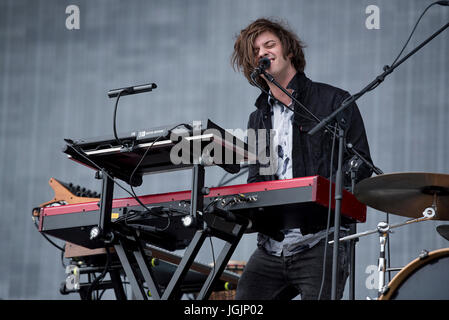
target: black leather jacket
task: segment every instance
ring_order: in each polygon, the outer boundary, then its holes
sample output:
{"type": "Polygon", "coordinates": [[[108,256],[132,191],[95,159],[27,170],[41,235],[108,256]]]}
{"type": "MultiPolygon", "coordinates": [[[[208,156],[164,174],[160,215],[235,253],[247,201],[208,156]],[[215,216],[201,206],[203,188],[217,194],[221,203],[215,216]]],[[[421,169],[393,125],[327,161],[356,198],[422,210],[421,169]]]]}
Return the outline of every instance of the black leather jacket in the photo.
{"type": "MultiPolygon", "coordinates": [[[[312,136],[307,134],[317,123],[295,103],[294,108],[297,112],[294,117],[293,126],[293,141],[292,160],[293,178],[300,177],[319,175],[329,179],[330,175],[330,165],[333,134],[323,129],[312,136]]],[[[342,101],[348,97],[349,93],[341,89],[326,84],[314,82],[307,78],[304,73],[298,72],[286,87],[294,90],[293,95],[318,118],[322,119],[329,115],[340,106],[342,101]]],[[[345,130],[346,143],[351,143],[358,152],[367,160],[371,161],[370,151],[362,118],[358,106],[354,103],[336,118],[345,130]]],[[[257,110],[249,114],[248,129],[272,129],[271,109],[266,92],[260,94],[255,103],[257,110]]],[[[248,183],[263,181],[276,180],[275,175],[260,175],[260,168],[261,164],[258,162],[249,166],[248,183]]],[[[326,220],[322,221],[307,219],[306,225],[300,228],[304,234],[319,231],[326,227],[326,220]]],[[[357,182],[372,175],[372,171],[367,165],[361,165],[357,174],[357,182]]],[[[333,180],[334,182],[338,161],[338,140],[336,138],[334,152],[333,180]]],[[[344,159],[343,174],[347,170],[349,161],[354,155],[344,151],[344,159]]],[[[350,175],[345,175],[344,185],[348,190],[351,185],[350,175]]],[[[259,153],[256,140],[255,150],[259,153]]],[[[270,146],[266,146],[268,155],[270,146]]]]}

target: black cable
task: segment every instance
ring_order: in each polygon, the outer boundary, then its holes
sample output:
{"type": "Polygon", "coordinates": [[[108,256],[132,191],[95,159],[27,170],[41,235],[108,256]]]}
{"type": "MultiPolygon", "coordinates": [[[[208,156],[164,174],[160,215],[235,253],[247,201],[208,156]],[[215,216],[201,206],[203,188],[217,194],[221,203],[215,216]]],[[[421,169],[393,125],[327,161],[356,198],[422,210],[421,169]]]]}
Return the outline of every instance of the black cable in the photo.
{"type": "MultiPolygon", "coordinates": [[[[162,138],[164,136],[158,136],[145,151],[143,155],[138,163],[132,172],[129,179],[129,183],[131,188],[132,193],[135,195],[135,198],[138,198],[134,191],[132,184],[132,179],[137,171],[137,170],[150,150],[158,140],[162,138]]],[[[149,210],[142,202],[141,204],[142,206],[148,210],[149,210]]],[[[174,129],[175,128],[168,130],[170,131],[174,129]]],[[[140,203],[140,200],[139,201],[140,203]]]]}
{"type": "MultiPolygon", "coordinates": [[[[142,202],[137,195],[134,190],[131,182],[133,177],[137,171],[137,170],[150,150],[154,145],[157,141],[166,136],[162,135],[156,138],[146,150],[142,157],[134,169],[130,177],[129,183],[131,188],[131,191],[128,190],[119,183],[110,175],[98,165],[91,159],[84,154],[85,152],[80,147],[81,153],[73,143],[71,143],[72,149],[91,164],[108,177],[118,186],[127,193],[139,203],[148,213],[162,217],[159,213],[156,213],[142,202]]],[[[163,231],[167,230],[171,223],[171,217],[167,212],[167,216],[165,216],[168,220],[166,226],[158,231],[163,231]]],[[[175,126],[168,130],[168,134],[169,133],[176,128],[183,125],[190,128],[190,125],[182,123],[175,126]]],[[[118,142],[122,143],[117,137],[114,125],[114,134],[118,142]]],[[[114,122],[115,124],[115,109],[114,111],[114,122]]],[[[121,91],[118,96],[119,99],[121,91]]]]}
{"type": "Polygon", "coordinates": [[[227,180],[223,181],[226,176],[228,173],[225,174],[222,178],[217,185],[217,187],[223,186],[236,179],[247,172],[249,169],[250,168],[245,168],[242,170],[237,174],[227,180]]]}
{"type": "Polygon", "coordinates": [[[245,164],[240,165],[240,171],[235,177],[235,175],[231,178],[225,181],[225,176],[226,178],[229,174],[229,172],[225,172],[224,174],[217,184],[217,186],[221,186],[225,185],[238,177],[244,173],[249,170],[249,164],[245,163],[245,164]]]}
{"type": "MultiPolygon", "coordinates": [[[[133,198],[149,213],[162,217],[161,215],[155,213],[144,204],[143,204],[139,198],[134,192],[132,193],[129,191],[119,183],[111,176],[104,170],[92,160],[86,156],[81,152],[78,151],[77,148],[72,145],[72,149],[74,150],[80,155],[87,160],[97,168],[97,169],[101,171],[122,189],[126,192],[133,198]]],[[[170,226],[171,222],[171,218],[168,214],[165,218],[167,218],[167,225],[168,226],[164,227],[162,231],[164,231],[170,226]]]]}
{"type": "MultiPolygon", "coordinates": [[[[435,2],[426,7],[426,8],[420,16],[416,23],[415,24],[406,42],[402,48],[400,52],[391,65],[389,67],[388,65],[384,66],[383,70],[386,71],[392,68],[396,67],[395,64],[400,57],[404,51],[416,29],[421,19],[429,8],[434,5],[439,3],[435,2]]],[[[367,92],[371,91],[378,87],[383,81],[385,77],[380,77],[381,81],[378,81],[372,85],[368,90],[367,88],[367,92]]],[[[355,97],[355,101],[356,100],[361,96],[361,94],[357,94],[352,97],[348,97],[342,104],[343,105],[346,101],[355,97]]]]}
{"type": "Polygon", "coordinates": [[[121,94],[126,90],[120,90],[118,93],[117,98],[115,104],[113,115],[113,130],[114,136],[116,140],[119,145],[123,145],[122,141],[119,139],[117,134],[116,127],[116,116],[118,104],[121,94]]]}
{"type": "MultiPolygon", "coordinates": [[[[174,208],[164,208],[161,210],[165,209],[168,219],[167,225],[162,228],[160,228],[148,225],[142,225],[137,223],[141,220],[145,220],[145,218],[135,219],[147,213],[145,210],[145,212],[133,210],[130,210],[127,214],[120,217],[113,222],[118,223],[124,221],[126,226],[131,227],[143,227],[143,229],[146,227],[154,228],[154,231],[161,232],[168,230],[168,229],[171,224],[172,213],[174,212],[183,214],[188,216],[189,212],[174,208]],[[131,217],[129,213],[132,213],[131,217]]],[[[155,215],[154,209],[149,212],[155,215]]]]}
{"type": "Polygon", "coordinates": [[[129,210],[126,214],[119,217],[114,221],[116,223],[120,222],[124,220],[126,225],[126,223],[127,221],[136,217],[143,214],[144,212],[136,210],[129,210]]]}
{"type": "MultiPolygon", "coordinates": [[[[162,138],[166,136],[162,135],[158,137],[157,137],[146,150],[138,163],[132,172],[130,176],[129,183],[131,185],[131,189],[133,190],[132,183],[132,179],[137,170],[140,166],[146,156],[151,148],[152,148],[157,141],[162,138]]],[[[190,125],[184,123],[178,124],[167,131],[169,135],[171,131],[182,125],[187,126],[185,127],[190,127],[190,125]]]]}
{"type": "Polygon", "coordinates": [[[109,268],[110,263],[111,259],[111,255],[109,251],[109,248],[106,246],[105,248],[107,256],[105,266],[101,274],[93,280],[91,284],[88,289],[88,291],[86,295],[89,300],[92,300],[92,292],[94,289],[98,284],[105,276],[109,268]]]}
{"type": "MultiPolygon", "coordinates": [[[[151,210],[145,205],[141,202],[139,198],[135,192],[133,187],[132,184],[132,180],[134,176],[138,169],[150,150],[154,145],[155,143],[166,136],[162,135],[157,137],[145,151],[140,160],[132,172],[129,179],[129,182],[133,196],[139,203],[142,206],[149,212],[151,212],[151,210]]],[[[177,124],[177,125],[168,130],[168,134],[173,130],[182,125],[189,127],[190,125],[183,123],[179,124],[177,124]]],[[[168,218],[167,226],[165,227],[161,230],[159,231],[163,231],[167,230],[170,225],[171,221],[170,222],[170,217],[167,213],[167,220],[168,218]]]]}
{"type": "Polygon", "coordinates": [[[84,153],[84,150],[81,149],[82,152],[78,151],[76,147],[72,144],[72,149],[79,155],[88,161],[96,168],[100,171],[102,172],[108,177],[119,187],[127,193],[132,197],[134,198],[134,195],[128,190],[124,187],[118,182],[110,175],[105,171],[101,167],[88,157],[82,153],[84,153]]]}
{"type": "Polygon", "coordinates": [[[61,263],[64,269],[66,269],[67,265],[64,262],[64,257],[66,245],[66,243],[64,243],[63,248],[64,251],[61,251],[61,263]]]}
{"type": "Polygon", "coordinates": [[[209,207],[212,206],[216,206],[218,202],[222,200],[224,198],[218,197],[212,201],[208,204],[204,210],[204,212],[208,212],[209,207]]]}
{"type": "Polygon", "coordinates": [[[103,289],[102,291],[97,298],[97,300],[101,300],[106,290],[107,289],[103,289]]]}
{"type": "Polygon", "coordinates": [[[108,177],[119,187],[127,193],[133,198],[143,207],[147,210],[152,211],[144,205],[137,196],[128,190],[124,187],[110,175],[92,160],[90,158],[83,154],[84,152],[85,151],[81,150],[83,152],[78,151],[76,147],[72,144],[72,149],[82,157],[88,161],[96,168],[108,177]]]}
{"type": "Polygon", "coordinates": [[[420,21],[423,16],[427,11],[429,8],[436,4],[438,4],[438,2],[434,2],[427,6],[415,24],[413,28],[411,33],[408,38],[402,49],[391,65],[392,68],[394,65],[400,57],[405,49],[417,27],[420,21]]]}
{"type": "MultiPolygon", "coordinates": [[[[131,174],[128,182],[130,186],[133,197],[138,201],[140,205],[146,209],[146,210],[151,211],[146,205],[142,203],[137,195],[134,190],[132,184],[132,179],[137,171],[137,170],[141,164],[151,148],[153,147],[156,142],[164,136],[160,135],[162,136],[157,137],[152,143],[146,150],[138,163],[134,169],[131,174]]],[[[177,127],[177,126],[169,130],[169,132],[175,128],[177,127]]]]}
{"type": "MultiPolygon", "coordinates": [[[[62,247],[61,247],[54,242],[49,238],[48,237],[48,236],[41,232],[39,233],[51,244],[58,249],[62,251],[63,254],[65,251],[66,250],[62,247]]],[[[39,229],[38,225],[35,219],[34,222],[34,223],[37,229],[39,229]]]]}
{"type": "MultiPolygon", "coordinates": [[[[215,271],[216,263],[215,258],[214,249],[212,241],[212,238],[209,234],[209,239],[211,247],[211,251],[212,255],[213,264],[211,272],[213,274],[215,271]]],[[[212,276],[208,284],[208,286],[210,286],[213,279],[213,276],[212,276]]]]}
{"type": "MultiPolygon", "coordinates": [[[[162,135],[158,137],[157,137],[145,151],[143,155],[138,163],[132,172],[128,183],[130,184],[133,195],[134,193],[134,197],[145,209],[149,210],[140,200],[136,194],[135,193],[132,184],[132,179],[143,161],[152,147],[153,147],[155,143],[166,136],[162,135]]],[[[175,126],[168,130],[168,134],[173,130],[178,127],[182,125],[189,127],[190,125],[183,123],[182,123],[175,126]]]]}
{"type": "MultiPolygon", "coordinates": [[[[324,285],[326,269],[327,252],[328,244],[328,240],[330,225],[331,216],[332,192],[332,187],[333,165],[333,159],[335,146],[336,134],[336,128],[335,126],[335,131],[333,135],[331,152],[330,169],[330,176],[329,181],[330,179],[329,188],[328,211],[327,224],[326,229],[325,244],[323,260],[323,264],[322,269],[323,267],[322,277],[319,294],[317,300],[321,299],[322,290],[324,285]]],[[[334,232],[336,232],[335,230],[334,228],[334,232]]]]}

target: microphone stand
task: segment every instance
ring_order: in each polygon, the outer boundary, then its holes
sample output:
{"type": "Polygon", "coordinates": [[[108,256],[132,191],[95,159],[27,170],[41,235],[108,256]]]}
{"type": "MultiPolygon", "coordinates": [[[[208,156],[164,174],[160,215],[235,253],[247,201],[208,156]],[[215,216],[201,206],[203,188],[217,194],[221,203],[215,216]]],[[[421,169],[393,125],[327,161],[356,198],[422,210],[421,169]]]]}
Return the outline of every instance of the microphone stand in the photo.
{"type": "MultiPolygon", "coordinates": [[[[303,117],[305,116],[299,113],[294,109],[288,106],[281,101],[265,90],[259,85],[255,79],[256,74],[262,74],[272,83],[277,87],[291,99],[300,107],[307,113],[318,123],[320,123],[320,119],[316,116],[307,108],[291,94],[276,81],[273,76],[266,72],[264,68],[256,68],[255,72],[251,73],[251,78],[253,82],[260,90],[264,92],[286,108],[293,112],[294,114],[303,117]]],[[[329,132],[333,133],[332,128],[325,124],[326,128],[329,132]]]]}
{"type": "MultiPolygon", "coordinates": [[[[355,245],[358,240],[357,238],[349,241],[350,251],[350,258],[349,281],[349,300],[354,300],[355,298],[355,245]]],[[[356,155],[350,162],[350,166],[351,188],[351,192],[354,193],[356,181],[356,177],[359,166],[360,168],[360,164],[358,161],[359,158],[356,155]]],[[[355,222],[350,225],[350,234],[356,234],[357,230],[357,226],[355,222]]]]}
{"type": "MultiPolygon", "coordinates": [[[[370,169],[378,175],[383,174],[383,171],[374,165],[357,152],[353,147],[351,143],[346,144],[346,146],[355,156],[349,161],[350,169],[349,169],[351,181],[351,193],[354,194],[357,177],[357,172],[360,167],[361,162],[365,163],[370,169]]],[[[349,242],[350,249],[349,278],[349,300],[355,300],[355,257],[356,249],[355,251],[356,242],[358,242],[358,238],[352,238],[349,242]]],[[[356,234],[357,230],[357,226],[356,223],[351,223],[349,234],[352,235],[356,234]]],[[[389,240],[387,243],[389,253],[389,240]]],[[[387,221],[388,219],[388,212],[387,214],[387,221]]],[[[389,236],[387,233],[387,239],[389,236]]],[[[390,261],[388,258],[388,263],[390,261]]]]}
{"type": "MultiPolygon", "coordinates": [[[[384,66],[384,72],[364,88],[358,93],[349,97],[342,102],[341,106],[323,120],[308,132],[309,135],[313,135],[327,125],[341,112],[347,108],[367,92],[373,90],[384,81],[385,77],[391,73],[400,65],[448,27],[449,27],[449,22],[441,28],[403,58],[391,66],[384,66]]],[[[334,231],[334,244],[337,244],[339,239],[341,202],[342,194],[342,173],[341,175],[342,167],[341,155],[343,151],[344,143],[343,145],[344,130],[337,124],[339,128],[338,132],[339,142],[339,158],[337,171],[335,197],[335,208],[334,231]]],[[[331,299],[336,300],[336,292],[338,256],[338,245],[334,245],[333,255],[332,284],[331,299]]]]}

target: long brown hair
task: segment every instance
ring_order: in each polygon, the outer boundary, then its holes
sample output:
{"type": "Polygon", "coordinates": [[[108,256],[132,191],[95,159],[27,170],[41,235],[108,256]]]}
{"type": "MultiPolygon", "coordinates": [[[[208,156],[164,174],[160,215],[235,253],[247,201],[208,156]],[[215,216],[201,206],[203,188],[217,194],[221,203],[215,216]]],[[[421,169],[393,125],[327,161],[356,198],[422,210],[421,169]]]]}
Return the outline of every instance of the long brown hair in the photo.
{"type": "MultiPolygon", "coordinates": [[[[243,29],[237,37],[234,46],[234,51],[231,57],[231,63],[234,69],[234,70],[243,71],[244,76],[246,77],[250,84],[254,85],[250,76],[254,69],[257,63],[257,58],[255,54],[254,43],[255,39],[262,33],[266,31],[270,31],[280,39],[283,50],[284,58],[287,58],[288,55],[292,54],[292,63],[296,70],[303,72],[306,64],[303,49],[306,45],[291,31],[290,31],[285,22],[279,20],[264,18],[259,18],[243,29]]],[[[268,84],[259,76],[255,79],[264,89],[268,90],[268,84]]]]}

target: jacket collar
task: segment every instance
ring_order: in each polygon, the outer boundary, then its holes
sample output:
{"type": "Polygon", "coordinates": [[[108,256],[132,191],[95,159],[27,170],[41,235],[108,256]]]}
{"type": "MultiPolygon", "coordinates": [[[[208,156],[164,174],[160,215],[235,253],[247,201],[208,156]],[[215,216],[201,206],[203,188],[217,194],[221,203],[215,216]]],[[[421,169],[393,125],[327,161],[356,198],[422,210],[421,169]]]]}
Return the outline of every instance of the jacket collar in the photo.
{"type": "MultiPolygon", "coordinates": [[[[295,91],[295,95],[298,96],[306,89],[307,82],[310,81],[305,75],[303,72],[297,72],[293,78],[291,80],[287,86],[287,89],[292,89],[295,91]]],[[[264,113],[268,113],[269,111],[268,96],[265,92],[262,92],[256,100],[255,105],[258,109],[262,110],[264,113]]]]}

